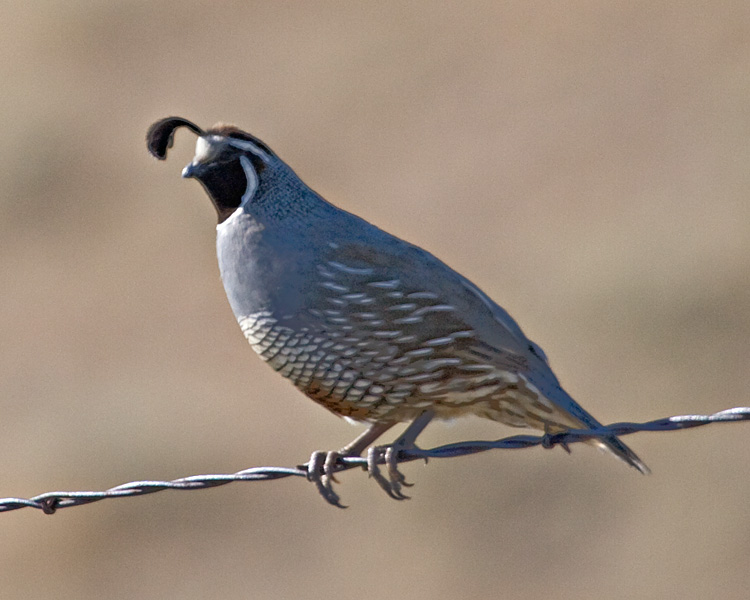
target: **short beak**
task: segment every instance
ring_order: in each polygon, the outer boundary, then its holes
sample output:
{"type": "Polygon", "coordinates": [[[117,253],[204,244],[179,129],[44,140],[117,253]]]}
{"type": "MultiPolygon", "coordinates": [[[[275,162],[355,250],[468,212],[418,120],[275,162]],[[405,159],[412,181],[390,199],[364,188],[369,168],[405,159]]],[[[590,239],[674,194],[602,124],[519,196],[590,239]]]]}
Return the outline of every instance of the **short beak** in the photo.
{"type": "Polygon", "coordinates": [[[190,178],[195,177],[199,166],[192,162],[183,169],[182,174],[182,178],[190,178]]]}

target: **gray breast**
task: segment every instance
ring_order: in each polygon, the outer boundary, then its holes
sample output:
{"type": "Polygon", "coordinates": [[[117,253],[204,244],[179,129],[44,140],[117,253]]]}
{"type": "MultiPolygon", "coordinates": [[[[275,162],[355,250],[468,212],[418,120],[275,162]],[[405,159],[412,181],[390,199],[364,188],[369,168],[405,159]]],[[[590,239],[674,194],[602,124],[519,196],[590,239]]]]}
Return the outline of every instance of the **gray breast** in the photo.
{"type": "Polygon", "coordinates": [[[298,314],[306,300],[302,291],[305,282],[309,277],[309,261],[302,250],[304,246],[285,238],[283,231],[267,227],[241,208],[217,227],[217,254],[219,267],[226,294],[233,311],[238,320],[255,313],[269,311],[273,314],[298,314]]]}

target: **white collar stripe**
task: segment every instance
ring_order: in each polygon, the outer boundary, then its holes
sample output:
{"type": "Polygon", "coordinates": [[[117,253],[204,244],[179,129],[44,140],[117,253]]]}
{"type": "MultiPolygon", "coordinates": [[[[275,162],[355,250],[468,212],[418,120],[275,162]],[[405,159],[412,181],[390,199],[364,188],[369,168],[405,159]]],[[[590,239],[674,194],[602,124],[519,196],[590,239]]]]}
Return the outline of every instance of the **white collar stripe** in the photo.
{"type": "Polygon", "coordinates": [[[251,152],[266,163],[270,163],[271,159],[270,155],[255,144],[246,140],[240,140],[232,138],[228,138],[228,144],[239,149],[251,152]]]}
{"type": "Polygon", "coordinates": [[[243,155],[239,159],[242,167],[247,179],[247,187],[245,192],[242,197],[240,206],[243,207],[252,199],[258,187],[259,183],[258,176],[251,162],[247,157],[243,155]]]}

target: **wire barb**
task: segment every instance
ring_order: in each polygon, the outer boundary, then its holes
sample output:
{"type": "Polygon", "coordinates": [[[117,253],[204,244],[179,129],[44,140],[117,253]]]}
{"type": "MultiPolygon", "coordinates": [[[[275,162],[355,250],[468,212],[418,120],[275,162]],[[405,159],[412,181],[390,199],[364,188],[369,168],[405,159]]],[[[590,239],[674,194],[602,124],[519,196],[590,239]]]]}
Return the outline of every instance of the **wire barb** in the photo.
{"type": "MultiPolygon", "coordinates": [[[[707,415],[690,415],[674,416],[643,423],[622,422],[594,429],[574,430],[538,436],[532,435],[517,435],[493,441],[468,441],[449,444],[430,449],[412,447],[399,450],[395,460],[400,463],[431,458],[445,458],[463,456],[498,449],[518,449],[539,446],[553,448],[558,445],[567,448],[570,444],[584,442],[596,437],[622,436],[640,432],[676,431],[716,423],[750,421],[750,407],[738,407],[707,415]]],[[[36,508],[47,514],[54,514],[58,509],[84,505],[110,498],[134,497],[166,490],[192,490],[212,488],[238,481],[269,481],[293,476],[307,478],[307,469],[288,467],[253,467],[231,474],[195,475],[169,481],[136,481],[123,484],[104,491],[49,492],[28,499],[11,497],[0,499],[0,513],[25,508],[36,508]]],[[[337,462],[333,471],[338,472],[360,467],[367,468],[367,458],[355,457],[342,457],[337,462]]],[[[378,464],[388,464],[386,452],[382,451],[374,458],[378,464]]]]}

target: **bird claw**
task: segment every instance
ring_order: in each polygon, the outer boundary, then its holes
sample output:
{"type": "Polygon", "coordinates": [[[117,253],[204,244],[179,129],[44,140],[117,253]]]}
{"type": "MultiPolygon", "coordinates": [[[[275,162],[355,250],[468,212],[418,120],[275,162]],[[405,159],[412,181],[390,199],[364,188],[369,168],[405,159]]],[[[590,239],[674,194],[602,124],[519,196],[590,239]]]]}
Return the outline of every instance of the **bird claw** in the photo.
{"type": "Polygon", "coordinates": [[[401,487],[411,487],[414,485],[407,482],[405,477],[398,469],[398,453],[402,449],[400,445],[394,444],[388,446],[372,447],[368,450],[367,459],[367,467],[369,476],[374,479],[383,490],[392,498],[396,500],[401,500],[410,499],[410,497],[401,491],[401,487]],[[378,462],[381,456],[383,457],[387,468],[388,477],[384,476],[381,471],[378,462]]]}
{"type": "Polygon", "coordinates": [[[319,450],[312,453],[309,462],[300,467],[306,469],[308,481],[314,482],[319,493],[328,503],[339,508],[347,508],[345,505],[341,504],[339,495],[333,490],[333,483],[339,483],[334,474],[338,461],[341,455],[336,451],[323,452],[319,450]]]}
{"type": "Polygon", "coordinates": [[[394,444],[390,446],[386,447],[385,460],[391,481],[396,481],[401,485],[405,487],[413,487],[415,484],[407,482],[405,477],[398,469],[398,454],[402,447],[396,448],[394,444]]]}

